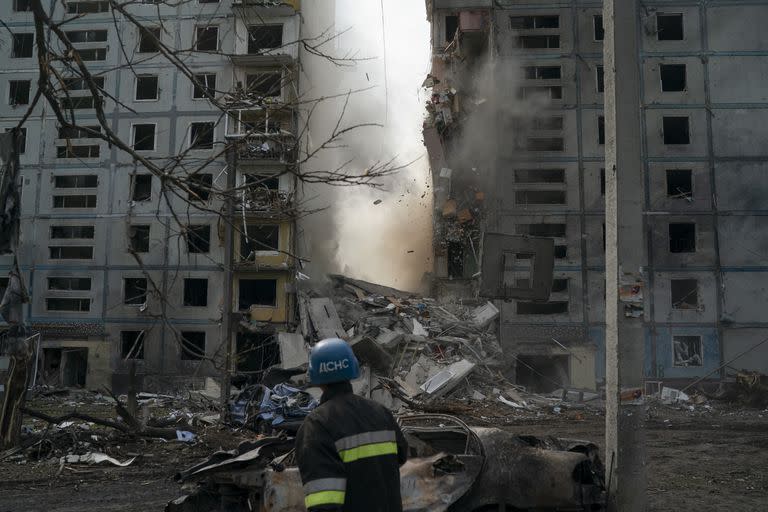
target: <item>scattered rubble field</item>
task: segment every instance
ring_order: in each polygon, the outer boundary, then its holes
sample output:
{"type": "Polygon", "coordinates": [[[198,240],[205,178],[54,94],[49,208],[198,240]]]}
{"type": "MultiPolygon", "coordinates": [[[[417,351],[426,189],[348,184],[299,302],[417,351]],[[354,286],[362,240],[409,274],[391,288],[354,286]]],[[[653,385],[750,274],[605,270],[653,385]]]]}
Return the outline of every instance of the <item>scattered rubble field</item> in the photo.
{"type": "MultiPolygon", "coordinates": [[[[109,510],[138,511],[162,510],[168,501],[184,493],[173,479],[174,473],[206,458],[217,449],[230,449],[254,434],[245,431],[235,432],[229,427],[213,424],[201,430],[194,443],[148,439],[133,439],[96,426],[85,429],[77,424],[49,436],[55,445],[39,449],[54,451],[36,461],[32,456],[6,458],[0,462],[0,512],[109,510]],[[61,464],[60,457],[70,452],[74,436],[87,443],[93,434],[104,440],[89,447],[122,461],[137,457],[129,466],[61,464]]],[[[768,507],[768,411],[748,410],[713,401],[711,406],[703,407],[651,405],[647,428],[649,460],[648,489],[650,511],[710,510],[763,511],[768,507]]],[[[525,411],[511,409],[507,412],[495,405],[483,407],[484,402],[470,402],[460,416],[470,424],[502,427],[516,434],[550,435],[591,440],[603,448],[604,420],[601,411],[578,404],[563,406],[558,414],[551,410],[525,411]]],[[[72,410],[71,406],[35,398],[28,406],[55,416],[72,410]]],[[[89,404],[83,412],[97,416],[110,417],[115,411],[109,404],[89,404]]],[[[44,428],[44,422],[37,421],[34,428],[44,428]]]]}

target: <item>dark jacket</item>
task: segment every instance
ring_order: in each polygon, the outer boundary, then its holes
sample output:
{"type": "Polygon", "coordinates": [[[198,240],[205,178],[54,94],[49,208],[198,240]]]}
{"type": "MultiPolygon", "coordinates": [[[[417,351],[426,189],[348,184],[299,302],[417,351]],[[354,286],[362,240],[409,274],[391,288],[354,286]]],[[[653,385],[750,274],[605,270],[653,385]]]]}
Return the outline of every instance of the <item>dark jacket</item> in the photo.
{"type": "Polygon", "coordinates": [[[331,384],[321,398],[321,404],[305,419],[296,436],[296,454],[305,494],[305,504],[310,512],[321,511],[366,512],[402,512],[399,467],[407,459],[407,444],[400,429],[391,413],[383,405],[353,394],[350,383],[331,384]]]}

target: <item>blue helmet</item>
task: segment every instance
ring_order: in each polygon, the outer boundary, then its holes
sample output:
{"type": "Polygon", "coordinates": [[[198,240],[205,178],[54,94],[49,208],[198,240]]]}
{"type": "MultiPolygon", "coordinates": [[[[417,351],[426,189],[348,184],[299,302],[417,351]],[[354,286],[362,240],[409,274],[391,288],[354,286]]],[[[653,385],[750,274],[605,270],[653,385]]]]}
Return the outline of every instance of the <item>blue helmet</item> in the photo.
{"type": "Polygon", "coordinates": [[[310,384],[317,385],[353,380],[359,377],[360,371],[358,361],[349,345],[344,340],[337,338],[328,338],[317,343],[311,350],[308,369],[310,384]]]}

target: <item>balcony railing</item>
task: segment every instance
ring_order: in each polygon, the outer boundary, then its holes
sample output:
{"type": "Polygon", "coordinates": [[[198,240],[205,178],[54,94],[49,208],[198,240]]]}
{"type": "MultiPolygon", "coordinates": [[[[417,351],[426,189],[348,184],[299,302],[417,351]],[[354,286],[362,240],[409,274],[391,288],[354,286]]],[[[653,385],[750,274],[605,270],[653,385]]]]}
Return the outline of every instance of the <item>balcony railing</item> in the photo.
{"type": "Polygon", "coordinates": [[[258,135],[248,135],[242,136],[240,140],[236,142],[237,154],[238,159],[242,161],[276,161],[282,163],[291,163],[295,161],[296,157],[296,143],[294,137],[289,134],[278,134],[258,135]]]}

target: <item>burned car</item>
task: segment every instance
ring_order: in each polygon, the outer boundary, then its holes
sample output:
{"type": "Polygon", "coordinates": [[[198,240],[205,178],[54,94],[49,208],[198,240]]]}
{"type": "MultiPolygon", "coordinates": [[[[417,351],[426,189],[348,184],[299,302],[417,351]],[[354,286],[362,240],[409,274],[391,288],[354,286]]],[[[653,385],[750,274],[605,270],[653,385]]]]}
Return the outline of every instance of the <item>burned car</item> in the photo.
{"type": "MultiPolygon", "coordinates": [[[[409,460],[401,468],[401,489],[404,512],[472,512],[510,510],[567,511],[603,510],[605,501],[604,470],[596,445],[589,442],[539,436],[518,436],[497,428],[470,427],[455,417],[431,414],[405,416],[398,418],[409,445],[409,460]]],[[[233,452],[217,452],[208,460],[175,476],[190,493],[170,502],[166,508],[166,512],[252,511],[271,512],[305,512],[304,497],[300,477],[293,458],[292,439],[284,435],[245,443],[233,452]]]]}

